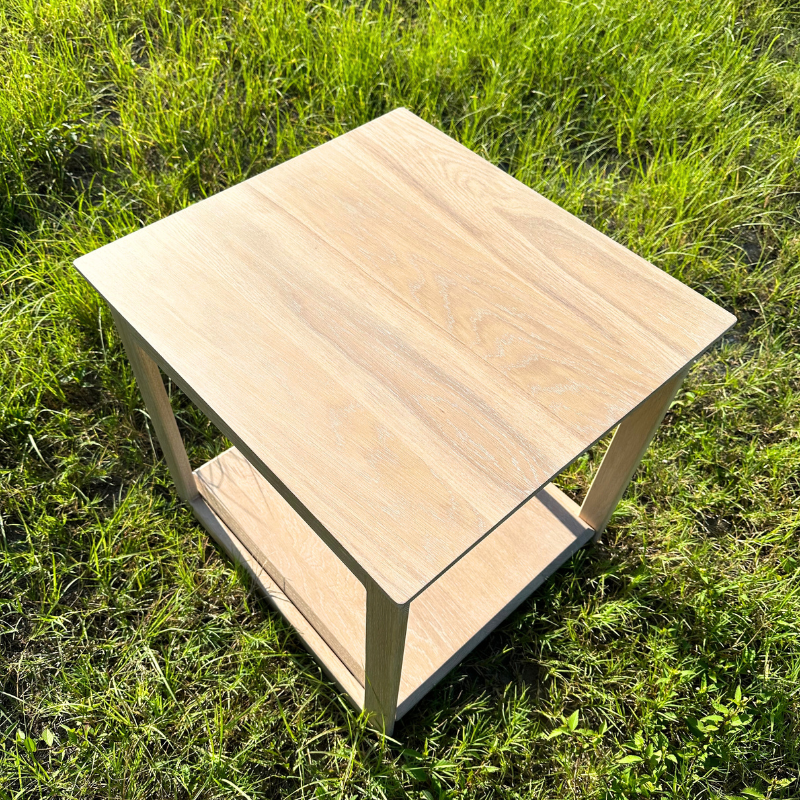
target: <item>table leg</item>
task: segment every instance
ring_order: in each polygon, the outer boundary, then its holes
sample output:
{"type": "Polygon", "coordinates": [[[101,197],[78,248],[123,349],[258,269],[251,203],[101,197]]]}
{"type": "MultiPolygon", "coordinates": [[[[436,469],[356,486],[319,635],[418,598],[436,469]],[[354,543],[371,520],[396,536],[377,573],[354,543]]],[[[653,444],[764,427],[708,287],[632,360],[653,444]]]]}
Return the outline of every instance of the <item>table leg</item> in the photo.
{"type": "Polygon", "coordinates": [[[608,449],[580,509],[580,518],[595,530],[594,541],[598,541],[670,405],[688,370],[688,366],[652,394],[621,422],[614,434],[608,449]]]}
{"type": "Polygon", "coordinates": [[[112,315],[119,335],[123,343],[141,394],[148,412],[177,491],[182,500],[188,502],[200,496],[196,484],[158,366],[138,344],[136,333],[121,316],[112,310],[112,315]]]}
{"type": "Polygon", "coordinates": [[[391,735],[395,722],[409,610],[409,604],[398,605],[372,580],[366,584],[367,594],[366,615],[365,692],[364,706],[378,728],[391,735]]]}

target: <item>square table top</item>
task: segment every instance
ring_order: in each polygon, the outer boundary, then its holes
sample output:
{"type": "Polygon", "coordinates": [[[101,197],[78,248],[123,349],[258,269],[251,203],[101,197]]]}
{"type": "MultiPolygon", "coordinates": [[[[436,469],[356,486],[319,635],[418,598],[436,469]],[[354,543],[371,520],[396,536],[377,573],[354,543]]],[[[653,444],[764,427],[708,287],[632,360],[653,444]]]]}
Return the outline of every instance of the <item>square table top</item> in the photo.
{"type": "Polygon", "coordinates": [[[406,110],[401,108],[76,260],[76,267],[141,337],[174,380],[238,437],[258,469],[301,505],[342,558],[359,566],[397,602],[410,600],[631,411],[723,334],[735,322],[734,316],[554,204],[406,110]]]}

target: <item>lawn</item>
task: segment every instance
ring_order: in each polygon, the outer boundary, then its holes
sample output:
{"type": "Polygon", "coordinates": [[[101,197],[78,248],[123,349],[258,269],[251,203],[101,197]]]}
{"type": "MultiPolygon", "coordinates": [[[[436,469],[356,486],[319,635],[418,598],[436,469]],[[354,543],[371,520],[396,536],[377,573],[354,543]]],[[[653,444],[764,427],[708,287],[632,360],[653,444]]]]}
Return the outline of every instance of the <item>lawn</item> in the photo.
{"type": "MultiPolygon", "coordinates": [[[[787,798],[800,796],[800,14],[794,2],[714,0],[596,0],[375,2],[68,0],[5,0],[0,9],[0,386],[0,798],[235,798],[310,797],[787,798]],[[691,372],[601,544],[581,551],[397,725],[394,742],[370,733],[299,645],[291,631],[222,555],[174,493],[108,311],[70,265],[74,258],[401,105],[737,315],[739,323],[691,372]]],[[[170,388],[193,467],[221,451],[227,444],[200,413],[170,388]]],[[[602,444],[559,479],[563,488],[580,499],[599,461],[602,444]]]]}

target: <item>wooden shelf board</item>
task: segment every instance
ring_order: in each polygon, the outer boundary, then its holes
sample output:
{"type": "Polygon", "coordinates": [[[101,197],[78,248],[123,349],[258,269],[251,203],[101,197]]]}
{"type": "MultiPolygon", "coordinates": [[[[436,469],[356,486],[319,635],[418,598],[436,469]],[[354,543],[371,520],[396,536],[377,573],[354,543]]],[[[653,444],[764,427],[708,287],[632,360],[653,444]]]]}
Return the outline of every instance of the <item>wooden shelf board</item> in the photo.
{"type": "MultiPolygon", "coordinates": [[[[205,528],[236,561],[242,562],[279,611],[296,627],[302,640],[358,708],[363,704],[366,598],[364,586],[234,447],[194,471],[203,499],[192,505],[201,506],[203,516],[194,509],[205,528]]],[[[551,483],[488,535],[411,603],[397,716],[404,714],[561,564],[592,537],[594,531],[578,518],[579,507],[551,483]]]]}
{"type": "Polygon", "coordinates": [[[578,518],[579,507],[554,485],[549,484],[445,573],[411,604],[397,715],[398,719],[412,707],[562,564],[593,537],[594,531],[578,518]]]}
{"type": "Polygon", "coordinates": [[[200,523],[233,561],[245,568],[251,578],[262,591],[270,604],[290,623],[306,649],[316,656],[326,674],[348,698],[358,711],[363,707],[363,688],[322,638],[235,535],[206,503],[202,498],[197,498],[190,503],[194,514],[200,523]]]}

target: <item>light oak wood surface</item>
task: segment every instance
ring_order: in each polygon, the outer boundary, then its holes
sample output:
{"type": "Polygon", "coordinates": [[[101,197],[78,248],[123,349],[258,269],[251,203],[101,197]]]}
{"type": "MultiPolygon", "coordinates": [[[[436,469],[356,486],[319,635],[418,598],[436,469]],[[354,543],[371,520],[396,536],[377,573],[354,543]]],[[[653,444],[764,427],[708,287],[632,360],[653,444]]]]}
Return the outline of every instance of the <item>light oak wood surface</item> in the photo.
{"type": "Polygon", "coordinates": [[[270,484],[256,471],[236,448],[231,448],[204,465],[195,472],[202,495],[208,504],[267,571],[275,583],[319,633],[359,682],[364,685],[366,598],[366,589],[353,574],[287,504],[270,484]]]}
{"type": "Polygon", "coordinates": [[[367,593],[365,657],[364,710],[368,713],[371,723],[388,735],[392,734],[397,715],[401,676],[406,648],[407,629],[409,614],[409,604],[398,605],[374,582],[368,581],[366,588],[367,593]]]}
{"type": "Polygon", "coordinates": [[[621,422],[615,433],[592,483],[580,508],[580,518],[595,530],[594,540],[599,540],[634,473],[670,406],[687,373],[684,369],[658,389],[621,422]]]}
{"type": "Polygon", "coordinates": [[[189,503],[199,495],[198,491],[165,387],[158,366],[140,346],[137,338],[124,319],[112,310],[115,326],[124,346],[140,391],[179,497],[189,503]]]}
{"type": "Polygon", "coordinates": [[[361,711],[364,703],[364,692],[363,688],[315,629],[273,580],[267,572],[236,536],[206,503],[202,497],[198,496],[190,504],[195,517],[233,561],[243,567],[256,586],[262,591],[270,605],[290,623],[304,646],[316,656],[325,673],[345,694],[355,708],[361,711]]]}
{"type": "Polygon", "coordinates": [[[361,578],[372,580],[399,606],[416,597],[561,470],[718,338],[735,320],[728,313],[495,168],[403,109],[398,110],[286,163],[79,259],[75,264],[149,348],[158,363],[236,437],[249,459],[361,578]]]}
{"type": "Polygon", "coordinates": [[[397,716],[402,716],[560,566],[591,539],[593,532],[578,516],[579,507],[554,485],[549,484],[411,603],[397,716]]]}
{"type": "MultiPolygon", "coordinates": [[[[579,507],[553,485],[548,485],[410,603],[395,714],[402,716],[546,578],[592,536],[593,530],[579,519],[579,507]]],[[[322,650],[306,635],[307,645],[341,686],[347,683],[341,676],[344,668],[360,689],[347,689],[356,708],[363,700],[366,629],[365,589],[325,545],[234,447],[195,471],[203,500],[258,564],[292,608],[294,625],[298,613],[326,644],[322,650]]],[[[386,715],[385,730],[391,731],[392,698],[370,701],[386,715]]],[[[391,624],[384,627],[385,649],[397,653],[400,636],[393,636],[391,624]]],[[[380,681],[381,651],[376,654],[376,670],[380,681]]],[[[397,676],[393,672],[385,683],[392,685],[397,676]]]]}

